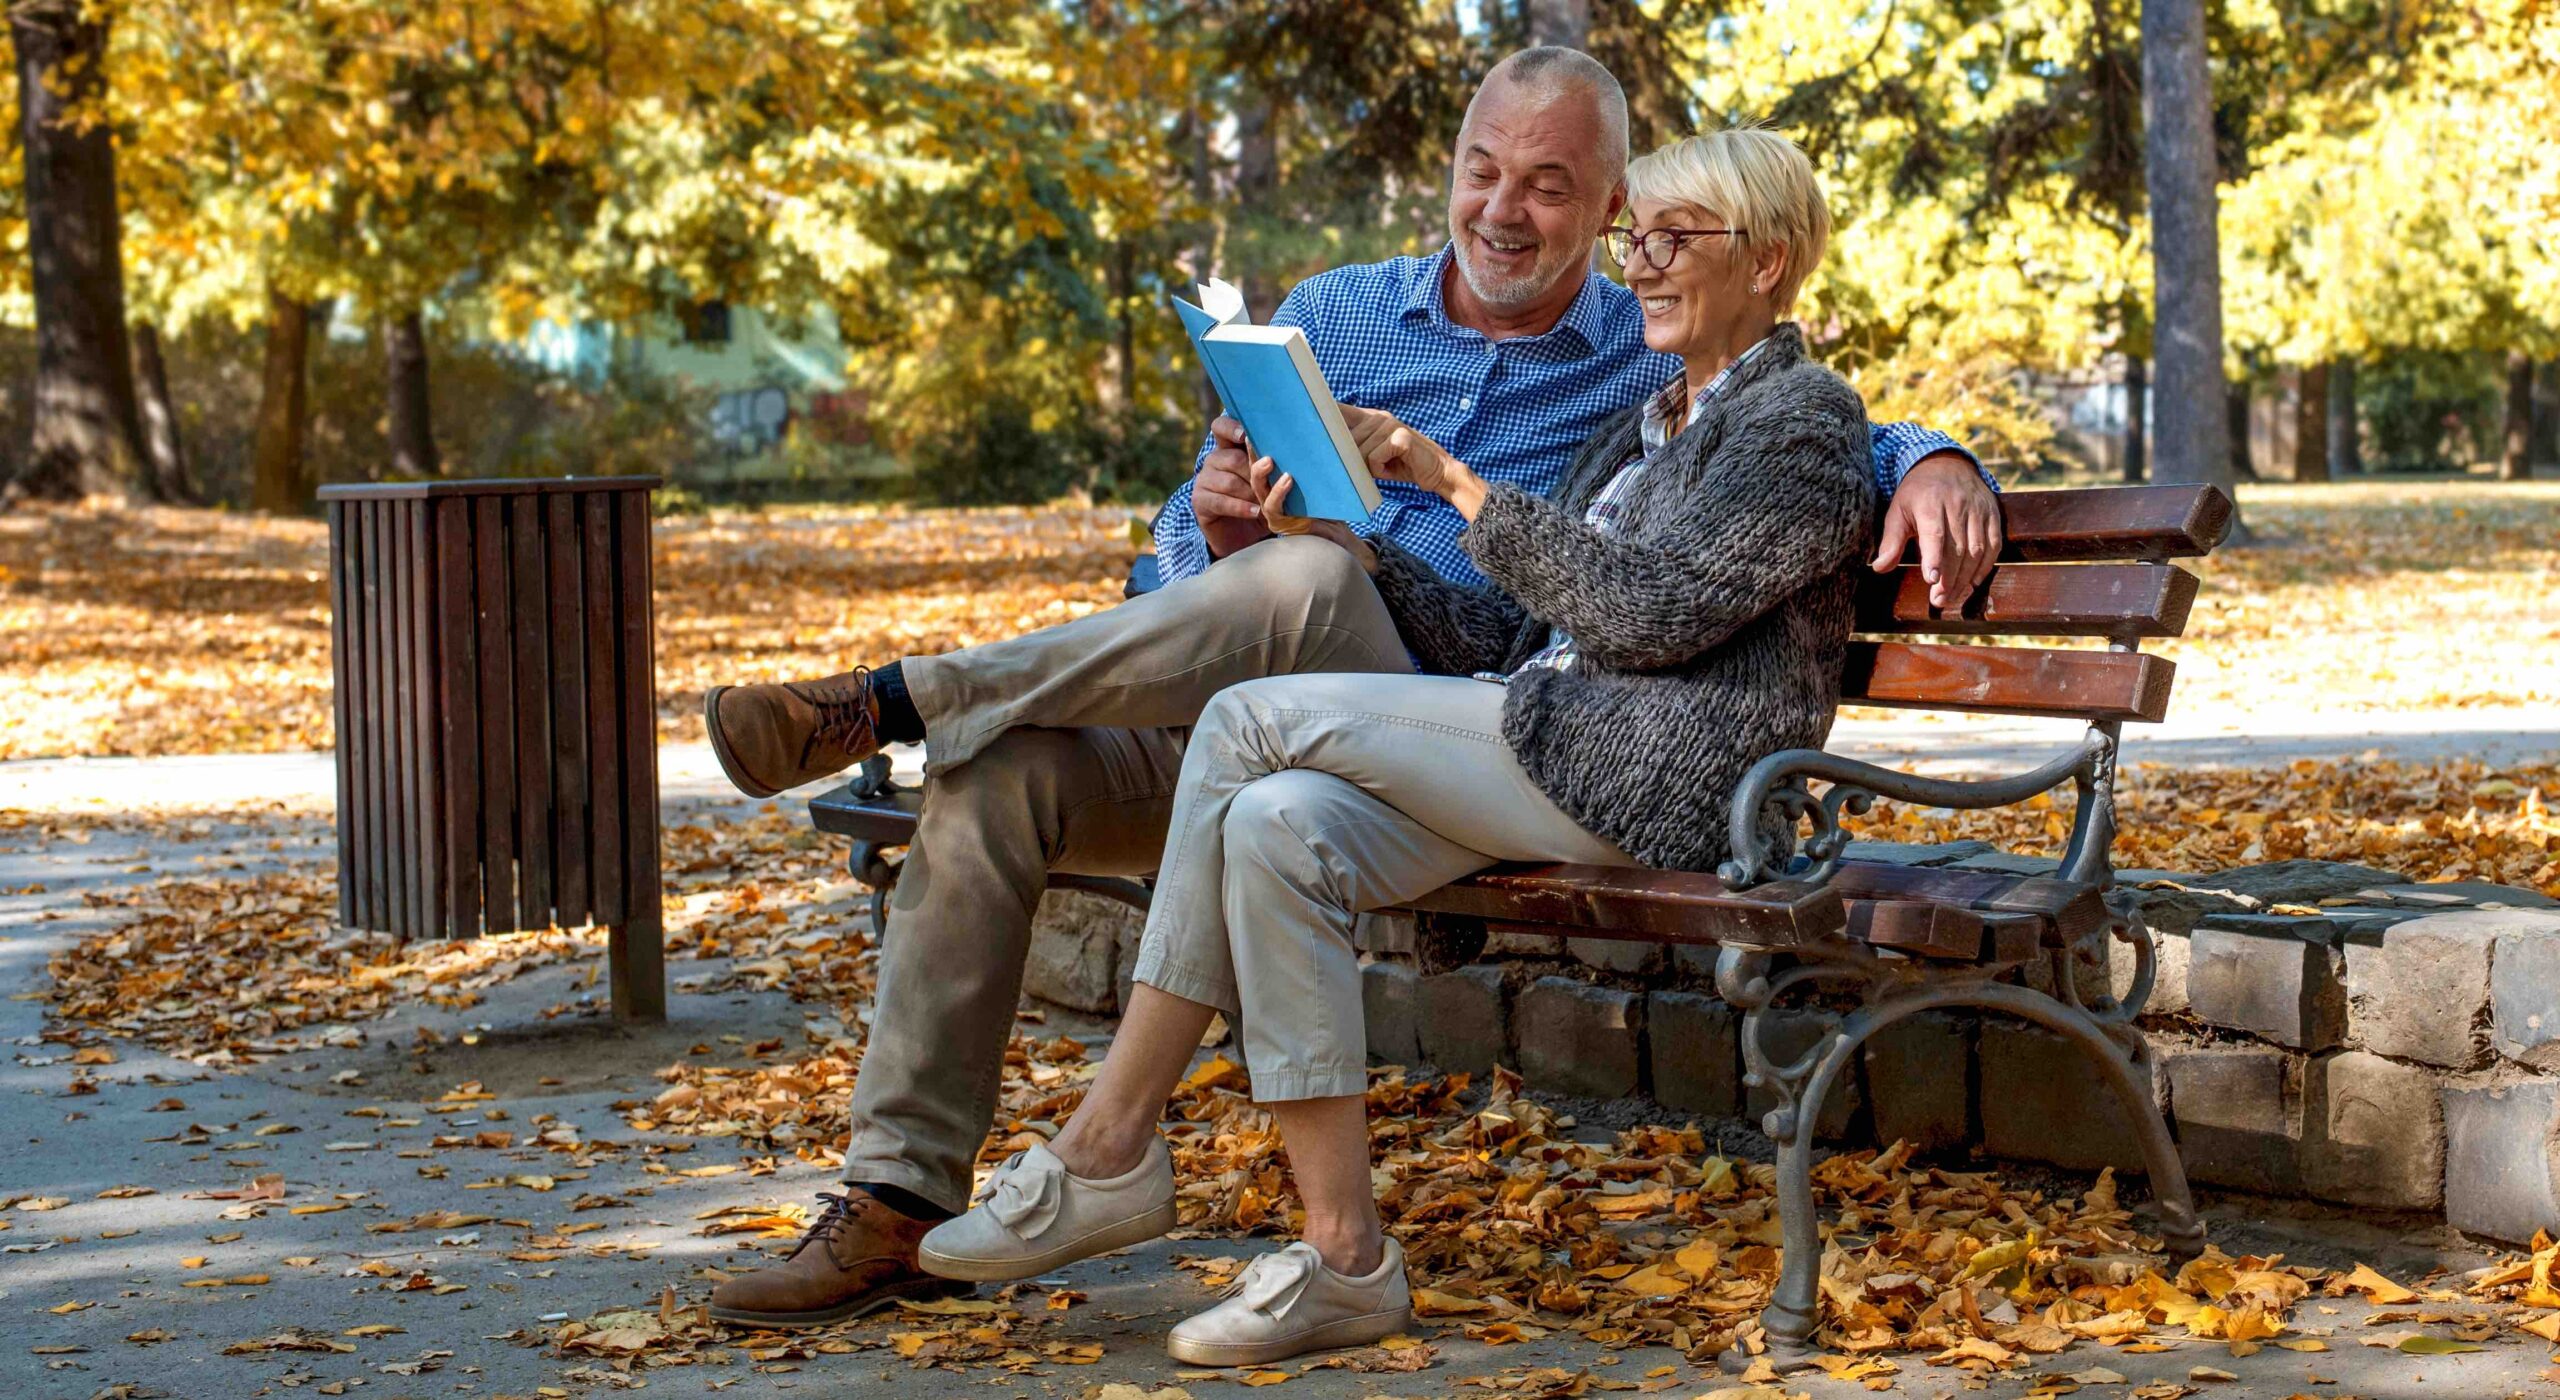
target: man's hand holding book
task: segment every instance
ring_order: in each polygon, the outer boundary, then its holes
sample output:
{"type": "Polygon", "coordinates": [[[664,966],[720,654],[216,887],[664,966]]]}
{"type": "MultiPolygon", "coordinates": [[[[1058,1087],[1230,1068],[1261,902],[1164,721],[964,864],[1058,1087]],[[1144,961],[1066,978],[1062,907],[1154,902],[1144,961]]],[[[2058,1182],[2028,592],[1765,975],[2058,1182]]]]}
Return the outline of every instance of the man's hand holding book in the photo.
{"type": "Polygon", "coordinates": [[[1194,478],[1192,506],[1212,558],[1222,558],[1271,536],[1274,532],[1264,519],[1263,499],[1251,480],[1252,464],[1242,423],[1223,413],[1211,425],[1218,446],[1207,455],[1194,478]]]}

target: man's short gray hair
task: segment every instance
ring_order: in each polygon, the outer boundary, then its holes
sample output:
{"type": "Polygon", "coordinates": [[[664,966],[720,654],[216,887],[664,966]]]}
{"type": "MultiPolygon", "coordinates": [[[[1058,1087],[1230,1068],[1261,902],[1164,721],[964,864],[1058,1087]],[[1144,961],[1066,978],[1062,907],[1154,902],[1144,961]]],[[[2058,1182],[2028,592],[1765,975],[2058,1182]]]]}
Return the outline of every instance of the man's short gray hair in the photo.
{"type": "Polygon", "coordinates": [[[1569,93],[1588,95],[1604,129],[1601,152],[1612,185],[1622,174],[1629,160],[1629,122],[1627,101],[1621,84],[1605,65],[1579,49],[1551,45],[1528,48],[1509,55],[1491,70],[1469,105],[1468,120],[1472,120],[1476,103],[1499,79],[1528,89],[1545,101],[1569,93]]]}

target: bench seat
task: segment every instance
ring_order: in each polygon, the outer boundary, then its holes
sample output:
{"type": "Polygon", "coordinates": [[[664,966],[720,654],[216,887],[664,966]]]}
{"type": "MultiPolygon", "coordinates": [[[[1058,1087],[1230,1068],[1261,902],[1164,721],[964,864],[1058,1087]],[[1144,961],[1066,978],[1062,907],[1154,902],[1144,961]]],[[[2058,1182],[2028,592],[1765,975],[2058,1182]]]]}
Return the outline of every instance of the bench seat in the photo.
{"type": "MultiPolygon", "coordinates": [[[[1809,945],[1840,933],[1878,949],[1951,961],[2014,963],[2087,934],[2107,917],[2096,887],[2062,879],[1846,860],[1823,884],[1779,879],[1737,891],[1713,874],[1564,864],[1498,866],[1435,891],[1403,906],[1417,915],[1447,915],[1599,939],[1697,946],[1731,943],[1777,949],[1809,945]]],[[[877,776],[810,799],[813,826],[875,849],[906,846],[913,838],[923,795],[913,788],[882,788],[877,776]]],[[[1122,897],[1144,908],[1141,884],[1062,875],[1052,885],[1122,897]]]]}

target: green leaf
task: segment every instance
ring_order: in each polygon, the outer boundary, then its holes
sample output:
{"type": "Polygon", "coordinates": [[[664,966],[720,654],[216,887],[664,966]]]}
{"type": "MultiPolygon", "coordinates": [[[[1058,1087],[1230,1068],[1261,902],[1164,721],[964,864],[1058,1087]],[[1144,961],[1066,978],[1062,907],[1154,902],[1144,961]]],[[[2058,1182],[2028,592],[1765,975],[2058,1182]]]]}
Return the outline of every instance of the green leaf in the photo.
{"type": "Polygon", "coordinates": [[[2486,1349],[2477,1344],[2429,1335],[2412,1335],[2398,1343],[2397,1350],[2405,1353],[2421,1355],[2441,1355],[2482,1351],[2486,1349]]]}

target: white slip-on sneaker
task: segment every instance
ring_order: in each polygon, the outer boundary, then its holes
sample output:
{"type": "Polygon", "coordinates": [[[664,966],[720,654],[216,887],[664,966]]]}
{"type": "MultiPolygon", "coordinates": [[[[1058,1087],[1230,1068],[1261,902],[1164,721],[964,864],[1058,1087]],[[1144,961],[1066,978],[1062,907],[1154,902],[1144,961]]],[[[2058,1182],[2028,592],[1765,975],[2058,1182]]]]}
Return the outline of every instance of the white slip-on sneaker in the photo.
{"type": "Polygon", "coordinates": [[[1385,1239],[1380,1267],[1363,1277],[1345,1276],[1325,1266],[1317,1249],[1301,1241],[1254,1260],[1229,1288],[1229,1297],[1215,1307],[1175,1326],[1166,1347],[1173,1358],[1205,1367],[1264,1364],[1309,1352],[1371,1343],[1406,1329],[1412,1321],[1402,1248],[1392,1237],[1385,1239]]]}
{"type": "Polygon", "coordinates": [[[1010,1281],[1034,1277],[1071,1262],[1146,1241],[1166,1233],[1176,1222],[1171,1156],[1161,1139],[1152,1139],[1139,1165],[1117,1177],[1099,1180],[1076,1177],[1043,1143],[1014,1154],[994,1171],[973,1198],[971,1211],[934,1227],[919,1243],[919,1264],[925,1271],[942,1277],[970,1281],[1010,1281]]]}

